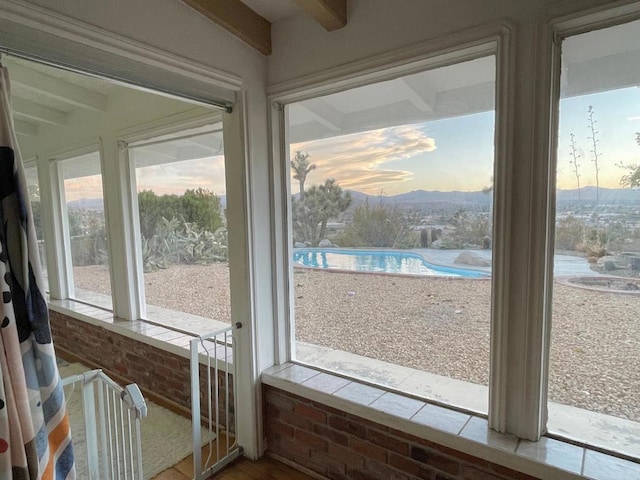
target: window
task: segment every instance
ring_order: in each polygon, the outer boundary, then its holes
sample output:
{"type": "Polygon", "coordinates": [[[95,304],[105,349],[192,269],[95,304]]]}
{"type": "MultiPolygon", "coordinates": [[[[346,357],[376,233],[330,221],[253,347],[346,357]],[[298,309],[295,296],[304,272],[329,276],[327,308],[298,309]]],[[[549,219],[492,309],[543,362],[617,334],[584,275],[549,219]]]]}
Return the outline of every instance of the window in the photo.
{"type": "Polygon", "coordinates": [[[289,242],[292,247],[290,279],[293,300],[294,352],[297,360],[412,393],[438,398],[476,411],[487,412],[493,223],[494,121],[496,58],[491,55],[289,104],[285,110],[290,166],[290,215],[289,242]],[[442,386],[434,393],[433,384],[442,386]]]}
{"type": "MultiPolygon", "coordinates": [[[[562,42],[562,75],[557,160],[555,251],[555,278],[553,294],[549,395],[551,401],[591,412],[590,418],[602,430],[626,430],[640,420],[640,351],[640,323],[637,316],[640,310],[640,191],[640,88],[640,20],[569,37],[562,42]],[[626,425],[615,418],[629,420],[626,425]]],[[[554,416],[552,408],[549,429],[584,439],[581,426],[564,422],[562,416],[554,416]]],[[[632,441],[622,440],[617,449],[638,456],[632,441]]]]}
{"type": "Polygon", "coordinates": [[[69,257],[66,262],[70,268],[69,289],[69,297],[111,309],[111,283],[109,265],[109,257],[106,232],[104,201],[100,156],[97,151],[64,160],[59,163],[60,177],[63,183],[62,190],[64,217],[64,228],[66,251],[69,257]]]}
{"type": "Polygon", "coordinates": [[[42,208],[37,167],[35,166],[25,166],[24,170],[32,209],[38,247],[39,256],[41,264],[43,276],[46,285],[48,280],[45,244],[42,219],[42,208]]]}
{"type": "Polygon", "coordinates": [[[147,318],[158,320],[175,317],[175,311],[223,322],[230,323],[230,295],[226,221],[225,170],[221,124],[214,124],[132,144],[129,149],[130,162],[135,169],[139,225],[147,318]]]}

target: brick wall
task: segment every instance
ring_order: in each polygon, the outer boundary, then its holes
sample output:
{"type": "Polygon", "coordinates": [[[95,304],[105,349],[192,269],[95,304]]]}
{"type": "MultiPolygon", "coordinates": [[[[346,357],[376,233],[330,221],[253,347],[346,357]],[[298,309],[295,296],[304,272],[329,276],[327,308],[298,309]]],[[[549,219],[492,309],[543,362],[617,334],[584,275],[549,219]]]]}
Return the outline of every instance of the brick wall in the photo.
{"type": "Polygon", "coordinates": [[[327,406],[288,393],[269,386],[263,386],[265,432],[267,436],[267,450],[331,479],[374,480],[536,480],[530,476],[384,426],[327,406]]]}
{"type": "MultiPolygon", "coordinates": [[[[190,415],[191,404],[190,369],[189,359],[119,334],[100,326],[94,325],[50,310],[50,321],[55,347],[59,355],[73,361],[80,361],[93,368],[100,368],[120,383],[136,383],[148,398],[186,416],[190,415]]],[[[200,394],[202,410],[206,410],[206,366],[200,365],[201,390],[200,394]]],[[[224,376],[219,376],[218,381],[218,394],[220,399],[225,393],[224,376]]],[[[219,417],[222,425],[226,425],[224,409],[220,408],[219,417]]],[[[230,409],[231,425],[229,430],[233,431],[233,405],[230,409]]],[[[229,386],[232,388],[232,378],[229,386]]]]}

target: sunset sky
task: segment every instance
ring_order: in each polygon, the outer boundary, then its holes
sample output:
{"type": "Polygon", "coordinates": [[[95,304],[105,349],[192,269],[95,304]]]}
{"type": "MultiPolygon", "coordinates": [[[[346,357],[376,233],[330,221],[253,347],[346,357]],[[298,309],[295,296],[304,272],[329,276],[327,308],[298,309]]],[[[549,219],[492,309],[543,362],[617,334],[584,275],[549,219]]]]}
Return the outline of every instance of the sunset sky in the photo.
{"type": "MultiPolygon", "coordinates": [[[[306,152],[318,167],[309,174],[306,185],[323,182],[327,178],[335,178],[342,187],[372,194],[393,195],[418,189],[448,191],[456,190],[476,191],[490,185],[493,172],[493,139],[494,117],[493,111],[473,115],[413,125],[392,128],[291,145],[291,156],[297,151],[306,152]]],[[[640,131],[640,87],[565,99],[561,101],[560,134],[558,141],[558,189],[572,189],[578,186],[570,155],[570,134],[575,133],[581,187],[595,184],[595,165],[593,161],[591,133],[588,127],[588,106],[593,105],[600,157],[599,166],[600,187],[619,188],[620,178],[625,171],[616,165],[620,163],[640,163],[640,149],[635,140],[635,132],[640,131]]],[[[297,181],[292,181],[292,191],[298,191],[297,181]]]]}
{"type": "MultiPolygon", "coordinates": [[[[493,142],[494,112],[487,112],[471,115],[418,124],[388,128],[291,145],[291,156],[296,151],[306,151],[317,168],[308,175],[306,186],[321,183],[328,178],[335,178],[343,188],[376,195],[393,195],[418,189],[447,191],[456,190],[476,191],[490,185],[493,172],[493,142]]],[[[558,187],[562,189],[576,189],[577,181],[570,160],[570,134],[575,133],[581,186],[595,185],[595,166],[592,160],[590,133],[588,126],[588,106],[593,105],[600,153],[600,187],[620,188],[620,177],[626,172],[616,165],[622,163],[640,163],[640,149],[635,140],[635,132],[640,132],[640,87],[564,99],[561,103],[560,129],[558,157],[558,187]]],[[[137,169],[138,190],[150,189],[158,193],[183,193],[186,189],[202,187],[220,195],[226,193],[224,178],[224,157],[218,156],[137,169]]],[[[91,176],[66,181],[67,201],[100,197],[100,176],[91,176]]],[[[298,182],[293,180],[291,184],[294,194],[298,189],[298,182]]]]}

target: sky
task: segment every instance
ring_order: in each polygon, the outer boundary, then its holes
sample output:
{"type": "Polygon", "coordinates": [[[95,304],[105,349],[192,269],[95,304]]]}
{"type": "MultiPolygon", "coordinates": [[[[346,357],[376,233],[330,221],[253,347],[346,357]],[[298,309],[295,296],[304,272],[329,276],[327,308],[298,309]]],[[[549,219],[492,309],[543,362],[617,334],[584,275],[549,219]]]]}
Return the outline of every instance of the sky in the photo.
{"type": "MultiPolygon", "coordinates": [[[[305,187],[334,177],[342,187],[376,195],[393,195],[419,189],[447,191],[478,191],[492,184],[494,157],[494,111],[454,118],[390,128],[290,145],[292,159],[296,151],[306,152],[317,168],[309,173],[305,187]]],[[[593,161],[591,133],[589,126],[589,105],[593,107],[597,143],[599,180],[600,187],[620,188],[620,178],[625,172],[618,164],[640,163],[640,148],[635,141],[635,132],[640,132],[640,88],[634,87],[614,91],[563,99],[560,106],[560,124],[558,142],[557,185],[561,189],[575,189],[578,182],[571,160],[570,133],[574,134],[581,187],[596,185],[595,165],[593,161]]],[[[292,191],[296,193],[299,189],[297,180],[292,180],[292,191]]]]}
{"type": "MultiPolygon", "coordinates": [[[[492,184],[493,172],[494,111],[429,122],[388,128],[290,145],[291,157],[297,151],[307,152],[317,168],[308,175],[306,186],[321,183],[332,177],[344,188],[374,195],[393,195],[414,190],[478,191],[492,184]]],[[[589,127],[589,106],[593,106],[599,162],[599,181],[601,187],[620,188],[620,178],[625,172],[618,164],[640,163],[640,148],[635,141],[635,133],[640,131],[640,88],[633,87],[608,92],[563,99],[560,106],[560,120],[558,144],[557,185],[561,190],[577,188],[578,181],[571,160],[570,135],[574,133],[580,186],[594,186],[596,182],[592,150],[592,133],[589,127]]],[[[151,189],[158,194],[182,194],[186,189],[205,188],[219,195],[226,193],[223,155],[214,156],[136,169],[137,190],[151,189]]],[[[100,175],[92,175],[64,181],[67,201],[102,196],[100,175]]],[[[298,182],[292,179],[292,193],[298,192],[298,182]]]]}

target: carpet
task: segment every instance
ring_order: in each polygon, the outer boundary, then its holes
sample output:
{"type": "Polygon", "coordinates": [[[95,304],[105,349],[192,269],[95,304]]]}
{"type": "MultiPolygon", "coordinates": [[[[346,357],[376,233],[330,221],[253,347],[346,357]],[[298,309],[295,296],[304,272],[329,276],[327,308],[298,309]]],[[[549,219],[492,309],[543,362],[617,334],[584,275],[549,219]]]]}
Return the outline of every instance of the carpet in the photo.
{"type": "MultiPolygon", "coordinates": [[[[149,480],[161,472],[171,467],[192,453],[192,443],[191,420],[177,414],[146,399],[148,414],[141,422],[142,454],[144,478],[149,480]]],[[[77,384],[76,387],[69,386],[65,387],[65,394],[76,458],[76,470],[78,479],[87,478],[86,457],[84,446],[85,442],[84,421],[81,390],[77,384]]],[[[91,369],[79,363],[59,362],[60,376],[64,378],[85,372],[91,369]]],[[[203,443],[215,436],[203,438],[203,443]]]]}

